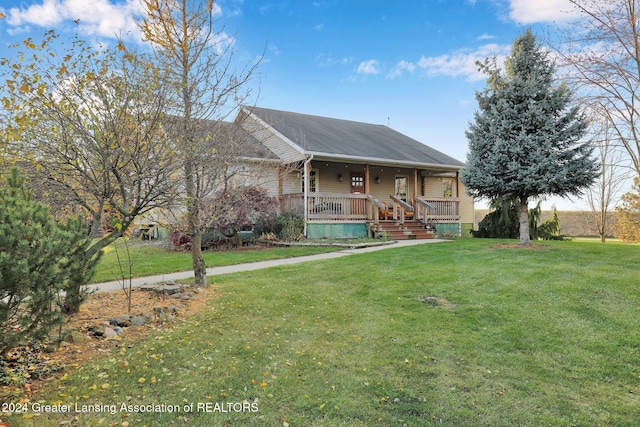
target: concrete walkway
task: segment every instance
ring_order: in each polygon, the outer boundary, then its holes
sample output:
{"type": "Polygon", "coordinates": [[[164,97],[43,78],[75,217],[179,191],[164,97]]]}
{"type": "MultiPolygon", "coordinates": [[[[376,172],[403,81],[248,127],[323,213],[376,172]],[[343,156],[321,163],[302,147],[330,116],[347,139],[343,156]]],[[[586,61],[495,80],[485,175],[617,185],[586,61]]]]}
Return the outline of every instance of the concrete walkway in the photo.
{"type": "MultiPolygon", "coordinates": [[[[353,249],[346,249],[335,252],[289,258],[280,259],[210,268],[207,269],[207,276],[212,276],[239,272],[250,271],[278,266],[296,264],[310,261],[323,260],[338,258],[350,255],[421,244],[426,244],[444,242],[449,240],[433,239],[427,240],[410,240],[398,241],[390,244],[353,249]]],[[[185,271],[180,272],[136,278],[132,279],[132,287],[138,287],[143,285],[169,281],[176,281],[194,277],[193,271],[185,271]]],[[[100,292],[118,290],[122,288],[122,282],[113,281],[88,285],[88,289],[100,292]]]]}

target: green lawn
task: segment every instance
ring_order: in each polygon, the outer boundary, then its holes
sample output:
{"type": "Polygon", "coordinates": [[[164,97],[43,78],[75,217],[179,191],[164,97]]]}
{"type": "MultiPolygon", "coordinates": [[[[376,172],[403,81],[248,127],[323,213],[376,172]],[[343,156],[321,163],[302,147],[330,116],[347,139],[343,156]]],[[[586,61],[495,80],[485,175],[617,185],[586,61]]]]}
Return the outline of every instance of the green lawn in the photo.
{"type": "MultiPolygon", "coordinates": [[[[168,249],[167,244],[143,242],[136,240],[130,240],[128,245],[132,268],[133,277],[139,277],[191,270],[192,266],[191,252],[186,251],[173,251],[168,249]]],[[[257,248],[244,248],[240,250],[222,251],[205,251],[204,256],[207,267],[213,267],[230,265],[275,259],[302,256],[340,250],[340,247],[308,247],[289,247],[257,248]]],[[[128,274],[129,257],[127,259],[127,246],[120,240],[105,248],[103,256],[99,263],[92,283],[98,283],[122,279],[118,255],[126,274],[128,274]]]]}
{"type": "Polygon", "coordinates": [[[173,328],[159,331],[143,342],[126,345],[48,385],[35,399],[47,404],[114,405],[115,413],[46,414],[26,420],[15,416],[4,420],[13,425],[57,425],[68,420],[72,425],[241,426],[636,426],[640,417],[640,290],[638,286],[640,246],[583,242],[550,242],[538,250],[495,247],[496,241],[464,239],[452,242],[386,250],[325,261],[216,277],[217,298],[212,301],[209,310],[173,328]],[[120,413],[121,405],[177,405],[179,413],[120,413]],[[240,410],[243,402],[258,412],[212,412],[229,402],[240,410]],[[184,405],[194,404],[192,412],[184,412],[184,405]]]}

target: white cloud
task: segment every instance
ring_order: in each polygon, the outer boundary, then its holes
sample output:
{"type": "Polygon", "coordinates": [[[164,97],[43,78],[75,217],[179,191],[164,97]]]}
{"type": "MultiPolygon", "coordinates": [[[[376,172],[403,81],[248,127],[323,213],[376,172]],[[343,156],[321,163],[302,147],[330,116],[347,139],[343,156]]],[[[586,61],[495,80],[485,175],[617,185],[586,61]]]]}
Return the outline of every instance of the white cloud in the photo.
{"type": "Polygon", "coordinates": [[[495,39],[496,37],[492,35],[485,33],[477,37],[477,40],[488,40],[495,39]]]}
{"type": "Polygon", "coordinates": [[[399,77],[406,72],[413,73],[417,66],[413,63],[405,60],[401,60],[387,75],[387,78],[392,79],[399,77]]]}
{"type": "Polygon", "coordinates": [[[473,51],[466,49],[460,50],[453,53],[434,57],[421,57],[417,64],[419,68],[423,69],[427,75],[435,76],[440,75],[454,77],[465,77],[469,80],[473,81],[482,80],[487,77],[478,71],[477,61],[483,62],[487,58],[496,56],[499,64],[504,63],[504,56],[510,52],[511,45],[486,44],[473,51]]]}
{"type": "Polygon", "coordinates": [[[30,6],[26,9],[12,8],[7,11],[7,24],[14,26],[21,26],[27,24],[36,24],[40,26],[50,26],[59,24],[63,19],[61,12],[61,6],[57,0],[44,0],[42,4],[35,4],[30,6]]]}
{"type": "MultiPolygon", "coordinates": [[[[13,27],[7,30],[11,35],[29,31],[30,26],[45,27],[49,28],[61,25],[66,21],[76,21],[81,34],[92,37],[112,38],[119,37],[136,40],[142,39],[139,27],[136,22],[136,18],[142,14],[142,6],[140,0],[42,0],[42,3],[36,3],[26,7],[15,7],[5,10],[8,24],[13,27]]],[[[222,32],[214,37],[213,44],[220,50],[235,43],[235,39],[224,32],[222,32]]],[[[222,11],[218,3],[213,3],[213,16],[222,16],[222,11]]]]}
{"type": "Polygon", "coordinates": [[[6,12],[8,25],[19,28],[33,25],[43,27],[50,27],[58,25],[67,20],[78,20],[79,29],[84,34],[92,36],[108,37],[112,38],[117,35],[139,38],[139,31],[134,18],[140,11],[140,4],[138,0],[128,0],[114,4],[107,0],[43,0],[41,4],[34,4],[24,8],[11,8],[6,12]]]}
{"type": "Polygon", "coordinates": [[[522,24],[530,24],[540,22],[553,22],[568,21],[576,18],[576,14],[575,9],[570,0],[509,0],[510,4],[510,11],[509,16],[512,20],[522,24]]]}
{"type": "Polygon", "coordinates": [[[371,59],[371,60],[364,61],[359,64],[357,68],[357,73],[360,74],[372,75],[379,74],[379,71],[380,72],[378,68],[379,64],[377,60],[375,60],[371,59]]]}

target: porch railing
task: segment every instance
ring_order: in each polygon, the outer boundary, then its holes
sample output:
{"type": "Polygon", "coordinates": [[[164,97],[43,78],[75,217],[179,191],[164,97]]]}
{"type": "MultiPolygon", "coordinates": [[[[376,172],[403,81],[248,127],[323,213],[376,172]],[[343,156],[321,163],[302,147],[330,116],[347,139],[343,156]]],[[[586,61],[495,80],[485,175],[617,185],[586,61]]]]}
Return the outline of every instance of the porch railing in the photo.
{"type": "MultiPolygon", "coordinates": [[[[370,221],[379,222],[379,211],[386,206],[371,195],[341,193],[309,193],[308,198],[308,204],[307,219],[314,221],[370,221]]],[[[405,202],[399,203],[391,203],[394,219],[403,222],[405,215],[405,211],[414,213],[414,218],[424,223],[435,222],[458,222],[460,218],[460,203],[458,198],[435,198],[422,196],[415,198],[413,206],[405,202]]],[[[283,195],[282,206],[283,213],[292,213],[299,216],[304,216],[304,195],[300,193],[283,195]]]]}
{"type": "MultiPolygon", "coordinates": [[[[329,193],[311,193],[307,195],[308,201],[307,219],[312,220],[349,221],[355,220],[362,221],[370,219],[372,214],[371,204],[367,195],[357,194],[329,193]]],[[[283,196],[283,211],[302,216],[304,215],[304,194],[290,194],[283,196]]]]}
{"type": "Polygon", "coordinates": [[[455,222],[460,220],[460,201],[456,198],[449,198],[417,197],[416,200],[417,214],[416,216],[424,222],[428,222],[432,221],[439,222],[455,222]]]}

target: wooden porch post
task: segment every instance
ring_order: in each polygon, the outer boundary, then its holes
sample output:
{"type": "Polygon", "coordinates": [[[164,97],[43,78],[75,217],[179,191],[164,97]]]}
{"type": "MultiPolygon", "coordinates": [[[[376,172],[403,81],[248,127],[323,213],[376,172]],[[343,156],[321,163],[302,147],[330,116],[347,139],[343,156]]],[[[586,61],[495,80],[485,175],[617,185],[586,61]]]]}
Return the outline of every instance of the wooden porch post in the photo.
{"type": "Polygon", "coordinates": [[[370,194],[370,171],[369,166],[367,163],[365,166],[364,186],[364,193],[366,194],[370,194]]]}
{"type": "Polygon", "coordinates": [[[414,201],[417,196],[418,178],[418,171],[415,167],[413,170],[413,187],[412,191],[413,195],[413,199],[414,201]]]}

